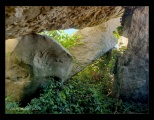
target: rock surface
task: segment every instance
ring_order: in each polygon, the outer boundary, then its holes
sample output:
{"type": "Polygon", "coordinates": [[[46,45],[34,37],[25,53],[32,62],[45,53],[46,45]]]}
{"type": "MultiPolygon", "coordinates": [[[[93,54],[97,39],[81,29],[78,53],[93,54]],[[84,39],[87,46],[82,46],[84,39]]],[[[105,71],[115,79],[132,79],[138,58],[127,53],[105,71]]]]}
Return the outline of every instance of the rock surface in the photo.
{"type": "Polygon", "coordinates": [[[100,57],[115,46],[117,43],[117,41],[114,35],[113,34],[113,30],[114,32],[119,25],[120,27],[120,17],[118,18],[110,19],[110,20],[99,25],[94,27],[88,27],[78,31],[76,34],[77,35],[82,36],[82,38],[78,40],[78,42],[82,42],[83,44],[75,46],[71,49],[70,50],[71,54],[74,56],[75,60],[75,61],[73,64],[73,68],[71,72],[70,77],[71,77],[83,69],[88,65],[92,63],[94,61],[100,57]]]}
{"type": "Polygon", "coordinates": [[[148,102],[148,96],[149,90],[148,92],[149,78],[149,7],[139,7],[134,10],[134,11],[132,15],[128,15],[125,20],[124,23],[124,27],[122,35],[126,37],[128,37],[128,50],[125,51],[123,55],[119,58],[118,65],[120,67],[118,70],[117,75],[118,77],[116,81],[115,79],[115,86],[114,90],[117,89],[116,86],[119,82],[120,84],[120,92],[119,94],[121,98],[126,99],[138,101],[143,102],[148,102]]]}
{"type": "Polygon", "coordinates": [[[5,41],[5,53],[7,54],[8,52],[8,54],[12,52],[18,43],[19,42],[18,39],[9,39],[5,41]]]}
{"type": "MultiPolygon", "coordinates": [[[[49,37],[36,34],[28,34],[30,35],[25,35],[21,37],[16,40],[14,38],[14,41],[19,41],[17,45],[15,44],[16,46],[12,52],[8,55],[6,57],[6,81],[5,79],[6,87],[6,96],[13,96],[12,100],[16,101],[20,101],[25,97],[24,94],[29,95],[35,93],[38,87],[42,84],[47,84],[48,81],[46,81],[47,77],[51,76],[60,78],[62,81],[66,80],[71,70],[72,66],[72,57],[70,53],[62,46],[56,41],[49,38],[49,37]],[[33,86],[30,84],[34,83],[33,86]]],[[[12,46],[10,47],[6,47],[6,48],[10,48],[7,51],[12,50],[11,48],[12,46]]]]}
{"type": "Polygon", "coordinates": [[[66,29],[71,28],[81,29],[85,27],[90,27],[98,25],[107,20],[121,16],[124,10],[123,7],[119,6],[6,6],[5,9],[5,23],[6,39],[10,39],[18,37],[22,35],[33,33],[38,33],[44,30],[45,30],[66,29]]]}

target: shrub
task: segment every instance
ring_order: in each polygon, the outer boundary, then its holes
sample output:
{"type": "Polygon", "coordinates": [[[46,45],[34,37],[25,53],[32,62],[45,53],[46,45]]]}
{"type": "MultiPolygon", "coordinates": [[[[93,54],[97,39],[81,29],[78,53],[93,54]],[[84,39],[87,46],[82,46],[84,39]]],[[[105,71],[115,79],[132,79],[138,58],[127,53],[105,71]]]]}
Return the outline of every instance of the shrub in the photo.
{"type": "Polygon", "coordinates": [[[113,109],[114,104],[114,100],[103,95],[99,90],[95,89],[95,87],[87,83],[87,84],[80,81],[75,78],[74,78],[68,83],[70,84],[65,84],[62,89],[62,90],[59,89],[60,83],[56,81],[53,81],[53,79],[50,80],[50,85],[49,85],[44,89],[44,93],[38,98],[34,98],[28,105],[27,108],[34,114],[40,113],[45,114],[43,113],[58,114],[77,114],[92,113],[90,114],[98,113],[96,114],[105,113],[112,113],[112,110],[110,110],[111,108],[113,109]]]}
{"type": "Polygon", "coordinates": [[[19,102],[16,102],[12,101],[10,97],[9,96],[5,98],[5,106],[6,104],[5,109],[5,113],[8,114],[29,114],[30,113],[29,109],[26,108],[22,108],[18,106],[20,105],[19,102]]]}
{"type": "Polygon", "coordinates": [[[80,36],[73,34],[70,36],[67,34],[62,30],[55,30],[51,31],[45,31],[38,34],[45,35],[46,35],[52,38],[53,38],[59,42],[66,48],[69,50],[71,47],[78,45],[83,44],[82,42],[77,42],[78,39],[82,38],[82,36],[80,36]]]}

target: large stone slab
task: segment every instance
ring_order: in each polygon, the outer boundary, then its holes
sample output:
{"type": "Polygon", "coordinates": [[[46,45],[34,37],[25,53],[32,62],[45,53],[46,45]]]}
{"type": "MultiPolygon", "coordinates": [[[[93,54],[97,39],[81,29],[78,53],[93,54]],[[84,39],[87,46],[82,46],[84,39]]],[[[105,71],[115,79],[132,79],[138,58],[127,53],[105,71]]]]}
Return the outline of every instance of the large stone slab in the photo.
{"type": "Polygon", "coordinates": [[[99,25],[94,27],[88,27],[78,31],[76,34],[82,36],[82,38],[78,40],[78,42],[82,42],[84,44],[78,45],[76,46],[71,49],[70,50],[70,51],[74,58],[73,68],[70,74],[70,77],[74,75],[83,69],[88,65],[90,64],[98,58],[104,54],[112,48],[117,44],[117,40],[113,34],[113,30],[114,32],[119,25],[120,27],[120,19],[119,17],[110,20],[99,25]]]}
{"type": "Polygon", "coordinates": [[[6,39],[10,39],[19,37],[20,36],[32,33],[38,33],[45,30],[65,29],[72,28],[81,29],[86,27],[90,27],[98,25],[107,20],[121,16],[124,10],[123,7],[119,6],[6,6],[5,9],[5,35],[6,39]]]}

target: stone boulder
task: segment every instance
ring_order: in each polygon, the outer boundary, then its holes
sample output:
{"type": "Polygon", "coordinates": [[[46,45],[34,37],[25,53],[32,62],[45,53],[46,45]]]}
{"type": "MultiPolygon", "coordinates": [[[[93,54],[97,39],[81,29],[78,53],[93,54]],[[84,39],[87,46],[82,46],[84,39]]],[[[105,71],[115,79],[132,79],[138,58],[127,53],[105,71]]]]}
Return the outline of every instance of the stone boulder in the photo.
{"type": "Polygon", "coordinates": [[[83,38],[78,39],[77,43],[78,42],[81,42],[82,44],[72,47],[72,49],[70,49],[70,51],[74,58],[73,67],[71,72],[69,76],[70,77],[71,77],[79,72],[87,66],[107,52],[115,46],[118,42],[114,35],[113,34],[113,30],[114,32],[119,25],[120,27],[120,17],[116,18],[115,18],[101,24],[94,27],[88,27],[81,30],[77,31],[76,35],[78,35],[82,37],[83,38]]]}
{"type": "Polygon", "coordinates": [[[34,93],[41,84],[46,84],[47,82],[47,77],[53,76],[54,77],[60,78],[62,81],[66,80],[71,70],[72,66],[72,55],[60,44],[56,41],[46,36],[44,36],[36,34],[30,34],[21,37],[14,41],[19,41],[16,46],[9,50],[14,50],[10,53],[11,54],[6,56],[6,96],[7,96],[13,95],[14,99],[12,100],[19,101],[24,97],[26,97],[23,95],[28,93],[27,90],[29,91],[30,89],[30,93],[34,93]],[[34,81],[36,82],[33,87],[31,84],[35,82],[34,81]]]}
{"type": "Polygon", "coordinates": [[[123,21],[124,26],[123,27],[123,31],[122,36],[127,37],[128,39],[128,44],[127,49],[119,59],[117,64],[119,68],[117,72],[115,81],[113,89],[113,94],[116,95],[117,93],[121,96],[120,97],[126,100],[132,100],[140,102],[148,102],[148,96],[149,90],[148,92],[149,86],[148,88],[149,82],[149,7],[137,7],[129,16],[128,12],[126,18],[125,16],[125,21],[123,21]]]}

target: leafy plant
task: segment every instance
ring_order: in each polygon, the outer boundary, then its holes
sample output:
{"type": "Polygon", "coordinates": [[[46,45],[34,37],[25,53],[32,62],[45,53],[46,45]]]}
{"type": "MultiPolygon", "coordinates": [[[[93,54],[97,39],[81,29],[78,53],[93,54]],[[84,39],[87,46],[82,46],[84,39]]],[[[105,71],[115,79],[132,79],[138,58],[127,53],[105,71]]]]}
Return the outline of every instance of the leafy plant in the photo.
{"type": "Polygon", "coordinates": [[[118,39],[120,38],[120,35],[123,27],[122,26],[118,26],[116,29],[116,31],[113,31],[114,36],[118,39]]]}
{"type": "Polygon", "coordinates": [[[52,38],[53,38],[62,44],[65,48],[69,49],[74,46],[79,45],[84,43],[80,42],[77,42],[78,39],[82,38],[82,36],[80,36],[73,34],[70,36],[67,34],[62,30],[54,30],[52,31],[47,31],[49,32],[45,31],[40,33],[42,35],[46,35],[52,38]]]}
{"type": "Polygon", "coordinates": [[[58,114],[66,114],[79,113],[77,114],[89,113],[93,114],[94,113],[111,113],[110,109],[109,111],[110,106],[112,106],[114,105],[114,101],[110,98],[108,98],[104,95],[100,94],[102,93],[96,89],[88,84],[89,83],[81,84],[81,82],[75,78],[73,78],[70,82],[69,84],[64,85],[62,90],[59,89],[59,85],[60,83],[56,81],[50,80],[51,81],[49,86],[44,89],[44,94],[40,94],[42,95],[38,98],[35,98],[28,104],[27,109],[28,107],[31,111],[31,113],[36,114],[40,113],[45,114],[43,113],[58,114]],[[103,102],[106,101],[108,100],[111,102],[103,102]]]}
{"type": "Polygon", "coordinates": [[[20,106],[19,102],[15,102],[11,100],[11,96],[10,98],[9,96],[5,98],[5,105],[6,103],[5,109],[5,113],[8,114],[29,114],[30,113],[29,110],[30,109],[19,107],[19,104],[20,106]]]}

